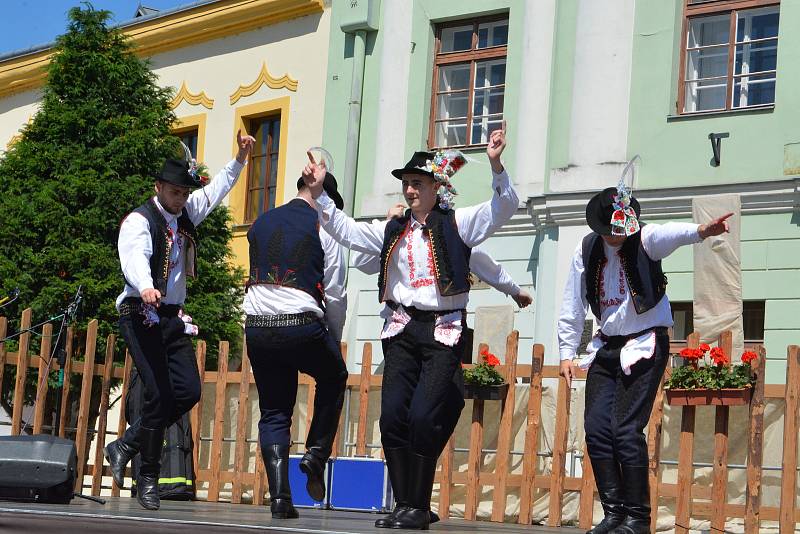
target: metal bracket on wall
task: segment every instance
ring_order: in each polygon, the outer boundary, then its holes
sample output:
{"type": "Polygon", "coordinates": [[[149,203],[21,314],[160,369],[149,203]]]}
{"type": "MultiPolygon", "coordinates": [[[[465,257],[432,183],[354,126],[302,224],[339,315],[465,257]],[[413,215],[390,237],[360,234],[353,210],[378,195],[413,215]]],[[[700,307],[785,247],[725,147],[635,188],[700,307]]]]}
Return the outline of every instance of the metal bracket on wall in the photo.
{"type": "Polygon", "coordinates": [[[721,151],[721,139],[730,137],[729,132],[725,132],[721,133],[709,133],[708,138],[711,142],[713,154],[713,158],[711,159],[710,163],[713,167],[717,167],[720,165],[721,151]]]}

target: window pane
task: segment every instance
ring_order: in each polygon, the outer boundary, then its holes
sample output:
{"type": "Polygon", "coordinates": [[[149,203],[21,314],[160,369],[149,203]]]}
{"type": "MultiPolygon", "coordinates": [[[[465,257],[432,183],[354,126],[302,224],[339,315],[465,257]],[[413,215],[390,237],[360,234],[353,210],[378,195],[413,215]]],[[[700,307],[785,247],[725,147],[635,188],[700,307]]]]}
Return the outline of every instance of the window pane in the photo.
{"type": "Polygon", "coordinates": [[[471,144],[476,144],[487,143],[491,132],[502,127],[502,114],[474,117],[472,123],[472,129],[471,144]]]}
{"type": "Polygon", "coordinates": [[[467,118],[468,106],[468,91],[438,95],[437,100],[437,119],[467,118]]]}
{"type": "Polygon", "coordinates": [[[718,109],[724,109],[726,102],[726,79],[719,80],[711,80],[692,82],[686,82],[685,107],[684,111],[689,112],[702,111],[718,109]]]}
{"type": "Polygon", "coordinates": [[[280,136],[280,119],[275,119],[271,121],[272,131],[272,145],[271,152],[277,152],[279,148],[280,136]]]}
{"type": "Polygon", "coordinates": [[[775,75],[772,73],[768,74],[757,74],[734,79],[732,107],[736,108],[741,107],[771,104],[775,102],[775,75]]]}
{"type": "Polygon", "coordinates": [[[687,63],[686,80],[693,80],[727,75],[728,55],[728,46],[714,47],[696,50],[687,51],[687,63]]]}
{"type": "MultiPolygon", "coordinates": [[[[276,187],[277,183],[278,158],[277,153],[271,156],[270,161],[270,168],[269,166],[270,173],[269,184],[268,182],[269,187],[276,187]]],[[[274,205],[269,206],[274,208],[274,205]]]]}
{"type": "Polygon", "coordinates": [[[470,63],[444,66],[439,68],[439,84],[438,91],[441,92],[459,90],[465,90],[469,88],[470,68],[470,63]]]}
{"type": "Polygon", "coordinates": [[[503,110],[504,94],[504,88],[496,88],[492,89],[476,90],[474,101],[473,112],[475,116],[479,115],[502,114],[503,110]]]}
{"type": "Polygon", "coordinates": [[[477,88],[501,85],[505,84],[506,64],[506,58],[495,60],[476,62],[475,87],[477,88]]]}
{"type": "Polygon", "coordinates": [[[777,37],[778,36],[779,14],[777,7],[769,7],[771,8],[737,11],[737,42],[777,37]]]}
{"type": "Polygon", "coordinates": [[[188,147],[191,153],[192,157],[196,158],[197,156],[198,130],[193,130],[182,133],[178,135],[179,139],[188,147]]]}
{"type": "Polygon", "coordinates": [[[466,145],[466,120],[455,120],[436,123],[436,145],[440,147],[466,145]]]}
{"type": "Polygon", "coordinates": [[[771,40],[758,42],[751,44],[736,44],[735,70],[735,74],[745,74],[749,73],[767,71],[776,69],[777,50],[777,40],[771,40]]]}
{"type": "Polygon", "coordinates": [[[763,341],[764,335],[765,301],[745,301],[743,304],[743,332],[745,341],[763,341]]]}
{"type": "Polygon", "coordinates": [[[443,28],[441,34],[441,53],[470,50],[472,46],[473,25],[468,25],[456,27],[443,28]]]}
{"type": "Polygon", "coordinates": [[[478,28],[478,48],[483,48],[506,45],[508,38],[508,21],[506,20],[480,24],[478,28]]]}
{"type": "Polygon", "coordinates": [[[266,151],[266,141],[267,133],[263,126],[263,122],[259,120],[254,120],[251,125],[252,134],[256,141],[252,152],[254,156],[263,155],[266,151]]]}
{"type": "Polygon", "coordinates": [[[268,191],[268,204],[269,208],[273,208],[275,207],[276,199],[276,188],[272,187],[270,187],[268,191]]]}
{"type": "Polygon", "coordinates": [[[687,46],[690,48],[713,45],[724,44],[728,44],[729,40],[730,20],[730,15],[715,15],[717,16],[699,17],[689,19],[687,46]]]}

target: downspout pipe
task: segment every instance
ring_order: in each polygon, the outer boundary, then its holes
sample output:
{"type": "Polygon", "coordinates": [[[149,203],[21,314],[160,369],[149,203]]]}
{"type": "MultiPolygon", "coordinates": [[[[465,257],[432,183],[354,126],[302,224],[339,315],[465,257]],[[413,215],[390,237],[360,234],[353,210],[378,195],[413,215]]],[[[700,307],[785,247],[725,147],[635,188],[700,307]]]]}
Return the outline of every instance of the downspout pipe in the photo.
{"type": "Polygon", "coordinates": [[[363,91],[363,82],[365,66],[367,31],[358,29],[354,34],[353,66],[349,104],[349,114],[346,145],[346,153],[344,169],[344,192],[345,212],[354,217],[356,211],[354,204],[360,133],[360,127],[363,91]]]}

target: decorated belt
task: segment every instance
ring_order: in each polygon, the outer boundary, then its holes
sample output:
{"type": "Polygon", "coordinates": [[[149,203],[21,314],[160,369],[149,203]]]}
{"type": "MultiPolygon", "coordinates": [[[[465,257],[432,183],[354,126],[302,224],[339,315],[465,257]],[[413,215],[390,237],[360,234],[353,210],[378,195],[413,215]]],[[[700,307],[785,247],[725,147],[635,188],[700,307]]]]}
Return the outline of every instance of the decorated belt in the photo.
{"type": "Polygon", "coordinates": [[[245,327],[270,328],[281,327],[302,326],[310,324],[318,319],[316,312],[302,312],[304,313],[292,314],[262,315],[246,315],[245,327]]]}
{"type": "MultiPolygon", "coordinates": [[[[128,297],[120,304],[119,311],[120,316],[143,315],[142,308],[143,301],[139,298],[135,297],[128,297]]],[[[181,305],[171,304],[160,304],[155,310],[160,317],[177,317],[181,309],[181,305]]]]}
{"type": "Polygon", "coordinates": [[[438,317],[448,315],[454,312],[460,312],[464,313],[465,309],[435,310],[421,310],[413,306],[402,306],[392,301],[385,301],[389,308],[395,311],[401,308],[406,312],[411,319],[421,322],[434,322],[438,317]]]}
{"type": "Polygon", "coordinates": [[[608,336],[601,331],[597,334],[603,342],[606,343],[613,340],[619,340],[626,341],[631,339],[635,339],[649,332],[653,332],[657,335],[668,335],[668,327],[652,327],[635,333],[617,336],[608,336]]]}

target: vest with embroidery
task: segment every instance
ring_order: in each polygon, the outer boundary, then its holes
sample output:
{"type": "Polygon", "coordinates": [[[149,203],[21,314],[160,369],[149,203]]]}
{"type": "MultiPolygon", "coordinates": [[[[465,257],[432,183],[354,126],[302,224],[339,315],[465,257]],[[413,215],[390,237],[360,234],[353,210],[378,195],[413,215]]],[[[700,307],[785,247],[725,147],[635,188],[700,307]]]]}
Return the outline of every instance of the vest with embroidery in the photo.
{"type": "MultiPolygon", "coordinates": [[[[463,241],[458,232],[454,210],[442,210],[437,206],[427,217],[423,230],[427,235],[432,249],[433,271],[439,293],[443,296],[452,296],[468,292],[470,288],[469,273],[469,262],[471,250],[463,241]]],[[[381,262],[378,280],[379,293],[378,294],[379,302],[386,301],[388,270],[389,260],[398,243],[408,230],[412,211],[407,210],[403,217],[393,219],[388,222],[385,230],[383,246],[380,258],[381,262]]]]}
{"type": "Polygon", "coordinates": [[[250,263],[250,275],[246,287],[256,284],[276,285],[301,290],[313,296],[320,306],[324,308],[324,253],[319,235],[318,215],[316,210],[303,200],[297,198],[284,205],[267,211],[258,217],[248,232],[250,263]]]}
{"type": "MultiPolygon", "coordinates": [[[[170,238],[168,223],[156,205],[154,200],[151,198],[131,213],[137,213],[144,217],[148,223],[152,244],[152,254],[150,258],[150,270],[153,281],[154,287],[161,293],[162,297],[166,296],[173,242],[170,238]]],[[[196,253],[198,240],[195,226],[184,207],[181,214],[177,219],[178,234],[183,237],[186,249],[185,266],[187,276],[196,278],[196,253]]]]}
{"type": "MultiPolygon", "coordinates": [[[[641,231],[627,238],[619,250],[619,256],[624,274],[636,312],[641,315],[656,306],[665,295],[667,283],[667,278],[662,269],[661,262],[652,260],[647,254],[641,242],[641,231]]],[[[582,251],[585,269],[586,289],[586,298],[590,305],[593,313],[599,320],[601,316],[601,279],[606,261],[605,250],[601,236],[593,232],[585,237],[582,243],[582,251]]]]}

